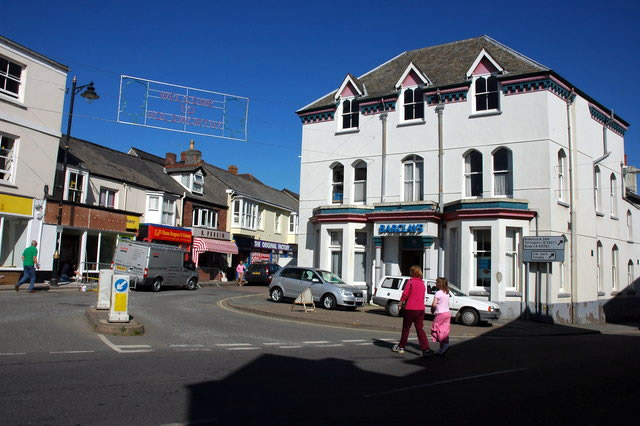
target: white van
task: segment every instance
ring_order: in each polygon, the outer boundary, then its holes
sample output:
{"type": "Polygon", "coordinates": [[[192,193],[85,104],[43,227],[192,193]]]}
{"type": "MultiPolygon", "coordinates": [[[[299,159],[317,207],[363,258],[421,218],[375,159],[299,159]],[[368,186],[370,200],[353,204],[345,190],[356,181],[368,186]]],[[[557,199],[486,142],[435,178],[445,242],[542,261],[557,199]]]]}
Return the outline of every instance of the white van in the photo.
{"type": "MultiPolygon", "coordinates": [[[[478,299],[468,296],[462,292],[455,286],[449,283],[450,295],[450,301],[449,306],[452,316],[457,321],[465,325],[471,326],[475,325],[480,321],[486,321],[492,319],[499,319],[501,313],[499,305],[495,303],[478,299]]],[[[411,278],[406,276],[383,276],[376,286],[373,297],[373,303],[384,307],[389,315],[394,316],[399,316],[401,294],[406,283],[411,278]]],[[[425,293],[425,304],[428,312],[433,300],[434,295],[437,290],[434,280],[428,279],[425,282],[427,291],[425,293]]]]}

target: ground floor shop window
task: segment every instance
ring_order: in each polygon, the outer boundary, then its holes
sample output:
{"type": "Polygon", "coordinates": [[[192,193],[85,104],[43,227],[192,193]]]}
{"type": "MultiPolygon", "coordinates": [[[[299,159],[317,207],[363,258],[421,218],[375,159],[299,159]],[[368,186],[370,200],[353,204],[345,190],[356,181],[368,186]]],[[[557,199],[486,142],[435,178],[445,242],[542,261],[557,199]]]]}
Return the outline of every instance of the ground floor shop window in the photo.
{"type": "Polygon", "coordinates": [[[475,282],[477,287],[485,287],[487,290],[491,284],[491,231],[488,229],[473,229],[474,245],[474,262],[475,282]]]}
{"type": "Polygon", "coordinates": [[[0,232],[2,236],[0,243],[0,265],[4,267],[22,267],[22,254],[28,243],[27,239],[28,219],[3,217],[0,220],[0,232]]]}

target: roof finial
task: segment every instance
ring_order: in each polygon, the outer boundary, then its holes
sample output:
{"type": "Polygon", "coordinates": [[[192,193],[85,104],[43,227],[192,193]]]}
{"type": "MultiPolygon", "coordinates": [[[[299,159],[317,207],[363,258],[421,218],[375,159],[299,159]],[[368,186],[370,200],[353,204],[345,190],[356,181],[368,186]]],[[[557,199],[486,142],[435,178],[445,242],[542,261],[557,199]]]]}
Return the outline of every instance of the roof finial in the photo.
{"type": "Polygon", "coordinates": [[[194,141],[192,138],[190,141],[190,150],[194,150],[194,141]]]}

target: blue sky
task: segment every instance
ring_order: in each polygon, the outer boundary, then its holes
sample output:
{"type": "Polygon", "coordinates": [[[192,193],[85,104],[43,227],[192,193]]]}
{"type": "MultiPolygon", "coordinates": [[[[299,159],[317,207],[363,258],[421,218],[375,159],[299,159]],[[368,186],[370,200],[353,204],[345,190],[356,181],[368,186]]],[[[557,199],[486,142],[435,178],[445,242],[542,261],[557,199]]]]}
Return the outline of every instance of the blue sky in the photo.
{"type": "Polygon", "coordinates": [[[165,153],[186,150],[192,137],[206,161],[224,168],[235,163],[241,173],[251,173],[271,186],[298,191],[301,124],[294,111],[338,87],[348,71],[357,77],[404,51],[474,37],[485,34],[551,68],[631,124],[625,138],[629,164],[640,167],[640,129],[640,92],[637,79],[640,39],[637,24],[640,17],[640,2],[628,1],[506,2],[490,3],[458,1],[445,3],[420,1],[337,1],[308,2],[218,1],[36,1],[28,0],[4,3],[1,34],[70,67],[68,82],[76,74],[80,85],[93,80],[101,99],[90,104],[76,97],[72,135],[119,150],[134,146],[164,157],[165,153]],[[125,125],[116,122],[120,74],[249,97],[248,141],[244,142],[125,125]]]}

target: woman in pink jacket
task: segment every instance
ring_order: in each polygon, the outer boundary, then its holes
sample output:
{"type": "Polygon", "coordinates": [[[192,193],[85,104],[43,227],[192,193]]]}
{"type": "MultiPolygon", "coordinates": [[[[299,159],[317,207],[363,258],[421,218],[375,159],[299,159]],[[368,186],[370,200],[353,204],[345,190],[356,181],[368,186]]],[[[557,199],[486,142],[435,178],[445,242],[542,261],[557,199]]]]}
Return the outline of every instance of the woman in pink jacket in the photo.
{"type": "Polygon", "coordinates": [[[403,327],[400,342],[392,347],[392,351],[402,354],[407,343],[410,328],[413,323],[415,327],[423,357],[433,355],[433,351],[429,349],[429,344],[423,326],[425,311],[425,285],[422,278],[422,271],[419,266],[415,265],[410,268],[411,279],[405,285],[401,298],[401,304],[404,305],[403,327]]]}

